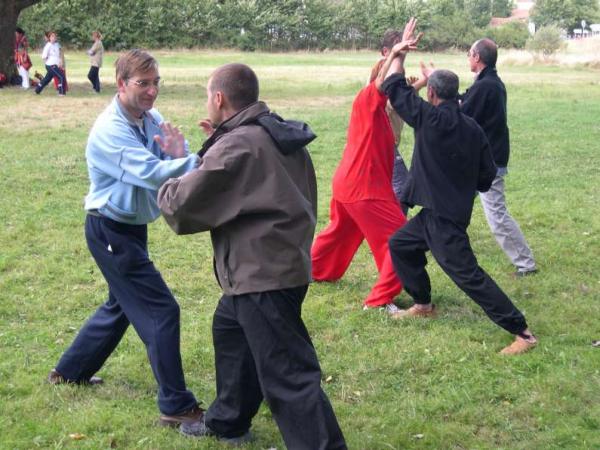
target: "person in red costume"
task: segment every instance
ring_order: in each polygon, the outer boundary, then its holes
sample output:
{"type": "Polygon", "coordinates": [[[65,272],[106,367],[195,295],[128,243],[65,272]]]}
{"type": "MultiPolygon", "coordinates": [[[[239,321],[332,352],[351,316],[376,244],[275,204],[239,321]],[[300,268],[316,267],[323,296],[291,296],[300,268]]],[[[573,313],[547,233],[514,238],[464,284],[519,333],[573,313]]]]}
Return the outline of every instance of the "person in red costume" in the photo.
{"type": "MultiPolygon", "coordinates": [[[[347,141],[341,161],[333,177],[329,225],[317,236],[311,251],[313,280],[318,281],[335,281],[343,276],[362,242],[366,240],[373,254],[379,274],[379,278],[364,301],[364,308],[382,307],[395,319],[399,311],[392,300],[402,291],[402,285],[394,271],[388,248],[388,238],[406,223],[406,219],[395,197],[392,186],[395,138],[385,109],[388,97],[380,90],[390,64],[383,64],[375,79],[359,92],[353,103],[347,137],[347,141]]],[[[420,37],[411,40],[416,23],[412,18],[405,27],[402,41],[414,49],[420,37]]]]}

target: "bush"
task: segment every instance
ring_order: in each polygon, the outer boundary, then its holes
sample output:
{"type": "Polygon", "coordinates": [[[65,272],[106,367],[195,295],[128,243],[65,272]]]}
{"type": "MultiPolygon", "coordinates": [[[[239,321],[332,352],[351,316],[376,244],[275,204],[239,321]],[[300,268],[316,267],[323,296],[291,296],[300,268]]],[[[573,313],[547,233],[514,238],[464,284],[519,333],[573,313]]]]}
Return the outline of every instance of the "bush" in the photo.
{"type": "Polygon", "coordinates": [[[535,35],[528,40],[526,46],[529,51],[535,54],[542,54],[544,58],[548,58],[554,54],[557,51],[562,48],[564,44],[561,38],[561,31],[557,26],[551,25],[542,27],[535,33],[535,35]]]}
{"type": "Polygon", "coordinates": [[[419,46],[424,49],[433,51],[442,50],[450,48],[467,49],[481,36],[482,30],[473,26],[469,21],[458,15],[454,15],[449,17],[435,17],[426,29],[422,40],[419,46]]]}
{"type": "Polygon", "coordinates": [[[521,22],[512,22],[499,27],[489,28],[486,31],[487,36],[495,41],[499,48],[515,48],[519,49],[524,48],[529,37],[530,37],[528,29],[526,24],[521,22]]]}

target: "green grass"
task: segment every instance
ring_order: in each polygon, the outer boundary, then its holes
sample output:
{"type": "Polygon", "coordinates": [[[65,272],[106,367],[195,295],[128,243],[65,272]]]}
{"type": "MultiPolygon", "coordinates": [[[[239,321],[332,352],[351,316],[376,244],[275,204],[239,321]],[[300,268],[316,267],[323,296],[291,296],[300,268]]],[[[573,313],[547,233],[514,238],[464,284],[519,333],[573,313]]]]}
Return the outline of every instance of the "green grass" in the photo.
{"type": "MultiPolygon", "coordinates": [[[[364,245],[340,283],[312,285],[305,302],[304,318],[320,357],[326,388],[350,447],[356,449],[564,449],[600,449],[600,349],[590,347],[591,340],[600,338],[600,214],[599,144],[600,90],[599,71],[542,66],[499,67],[508,89],[512,150],[507,186],[509,206],[532,247],[541,269],[537,276],[515,281],[510,277],[512,267],[492,238],[477,201],[469,234],[481,265],[493,276],[526,315],[541,344],[528,355],[507,359],[496,354],[512,338],[488,320],[475,304],[457,289],[432,260],[430,267],[434,299],[442,313],[438,321],[395,323],[379,312],[362,312],[361,303],[376,278],[375,264],[364,245]]],[[[89,127],[114,93],[112,53],[101,72],[104,91],[94,96],[85,77],[88,67],[85,56],[67,53],[68,73],[72,90],[62,99],[49,87],[39,96],[14,88],[0,90],[1,219],[0,238],[0,449],[64,448],[81,449],[123,448],[222,448],[213,440],[192,441],[156,426],[155,385],[142,344],[131,329],[100,373],[107,384],[92,388],[47,385],[43,381],[84,321],[105,298],[105,284],[84,243],[82,200],[88,189],[84,150],[89,127]],[[70,433],[84,433],[85,439],[74,441],[70,433]]],[[[261,80],[261,97],[283,116],[307,120],[319,136],[311,147],[319,182],[319,230],[327,224],[331,177],[343,151],[350,104],[377,57],[374,53],[270,54],[260,53],[157,51],[165,84],[157,104],[164,116],[182,127],[193,148],[201,146],[202,136],[195,124],[205,113],[205,81],[218,64],[240,60],[254,66],[261,80]]],[[[207,406],[214,396],[214,371],[210,327],[212,314],[220,293],[212,272],[209,235],[176,237],[161,219],[150,227],[150,253],[182,306],[182,352],[188,385],[207,406]]],[[[284,446],[266,406],[254,420],[255,449],[284,446]]],[[[471,80],[464,55],[411,55],[409,69],[414,72],[421,57],[457,71],[467,88],[471,80]]],[[[410,160],[413,134],[406,130],[401,151],[410,160]]],[[[406,294],[400,294],[399,304],[410,305],[406,294]]]]}

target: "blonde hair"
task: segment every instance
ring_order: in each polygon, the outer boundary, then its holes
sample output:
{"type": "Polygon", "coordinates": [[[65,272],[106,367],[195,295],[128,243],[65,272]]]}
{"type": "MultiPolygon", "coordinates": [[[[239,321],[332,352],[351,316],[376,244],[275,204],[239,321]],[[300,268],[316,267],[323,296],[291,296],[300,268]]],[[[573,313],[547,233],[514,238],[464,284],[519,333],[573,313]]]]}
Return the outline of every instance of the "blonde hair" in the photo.
{"type": "Polygon", "coordinates": [[[123,54],[121,54],[115,63],[116,73],[116,79],[127,80],[137,72],[145,73],[153,69],[158,70],[158,63],[154,57],[144,50],[138,49],[132,49],[123,54]]]}
{"type": "Polygon", "coordinates": [[[92,36],[96,36],[98,39],[102,39],[102,34],[98,31],[96,30],[92,32],[92,36]]]}

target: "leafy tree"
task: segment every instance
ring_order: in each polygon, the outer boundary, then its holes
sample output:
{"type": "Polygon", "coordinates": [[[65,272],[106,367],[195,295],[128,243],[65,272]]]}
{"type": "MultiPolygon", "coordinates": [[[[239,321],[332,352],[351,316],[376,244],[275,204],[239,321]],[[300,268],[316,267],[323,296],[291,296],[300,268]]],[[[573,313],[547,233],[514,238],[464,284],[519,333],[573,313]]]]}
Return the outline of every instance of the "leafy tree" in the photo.
{"type": "Polygon", "coordinates": [[[105,48],[118,50],[135,47],[236,47],[245,50],[261,49],[274,51],[302,49],[349,48],[378,48],[384,31],[389,28],[401,28],[410,16],[419,18],[419,28],[427,33],[422,48],[468,47],[473,39],[481,36],[482,30],[488,23],[493,11],[504,6],[509,9],[512,0],[200,0],[122,0],[118,2],[106,0],[46,0],[24,12],[21,22],[28,31],[30,42],[42,44],[43,31],[50,29],[56,30],[63,45],[80,48],[90,45],[90,32],[97,29],[103,33],[105,48]]]}
{"type": "Polygon", "coordinates": [[[590,24],[600,18],[600,10],[598,0],[537,0],[532,12],[532,17],[537,26],[555,25],[568,30],[579,27],[582,19],[590,24]]]}
{"type": "Polygon", "coordinates": [[[511,13],[514,8],[514,4],[513,0],[492,0],[491,5],[491,9],[492,17],[510,17],[511,13]]]}

